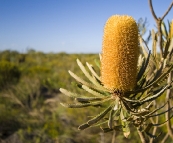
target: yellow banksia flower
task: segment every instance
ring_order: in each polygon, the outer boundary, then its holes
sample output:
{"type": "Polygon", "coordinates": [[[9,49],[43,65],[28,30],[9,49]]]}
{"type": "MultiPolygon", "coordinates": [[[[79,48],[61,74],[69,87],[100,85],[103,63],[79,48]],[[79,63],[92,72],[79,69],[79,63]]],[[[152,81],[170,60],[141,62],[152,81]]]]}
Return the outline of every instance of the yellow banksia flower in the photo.
{"type": "Polygon", "coordinates": [[[101,80],[105,88],[112,90],[128,91],[133,89],[134,88],[136,84],[137,68],[137,63],[139,54],[138,37],[138,28],[136,23],[134,19],[130,16],[125,15],[121,16],[117,15],[114,15],[109,18],[106,23],[104,29],[103,41],[102,46],[101,70],[101,80]]]}

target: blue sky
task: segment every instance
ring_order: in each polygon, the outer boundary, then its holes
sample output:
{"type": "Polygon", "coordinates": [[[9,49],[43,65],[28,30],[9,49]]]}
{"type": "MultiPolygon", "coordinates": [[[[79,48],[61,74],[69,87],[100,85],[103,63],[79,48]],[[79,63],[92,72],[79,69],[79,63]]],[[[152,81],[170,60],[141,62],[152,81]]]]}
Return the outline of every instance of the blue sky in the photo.
{"type": "MultiPolygon", "coordinates": [[[[121,15],[126,14],[132,16],[137,21],[140,17],[144,18],[147,17],[149,24],[149,29],[153,28],[155,23],[150,12],[148,4],[148,0],[0,0],[0,51],[8,49],[12,50],[16,50],[20,52],[25,52],[29,49],[32,48],[38,51],[46,52],[56,52],[79,53],[99,53],[101,50],[102,44],[103,28],[106,21],[110,16],[117,14],[121,15]]],[[[153,0],[153,4],[155,11],[158,16],[162,16],[170,4],[172,0],[153,0]]],[[[168,16],[164,20],[170,19],[169,20],[173,19],[173,8],[168,16]]]]}

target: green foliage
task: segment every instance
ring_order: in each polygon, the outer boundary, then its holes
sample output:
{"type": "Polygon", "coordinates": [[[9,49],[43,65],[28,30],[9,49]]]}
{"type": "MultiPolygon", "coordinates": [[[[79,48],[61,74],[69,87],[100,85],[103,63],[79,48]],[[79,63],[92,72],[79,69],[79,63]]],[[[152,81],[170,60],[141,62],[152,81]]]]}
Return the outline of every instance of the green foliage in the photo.
{"type": "MultiPolygon", "coordinates": [[[[80,133],[76,127],[76,121],[82,124],[83,118],[88,118],[81,114],[81,110],[75,113],[73,110],[68,110],[68,112],[65,112],[63,107],[59,103],[60,98],[62,101],[69,100],[59,93],[59,88],[63,86],[71,89],[75,92],[76,90],[72,88],[77,84],[72,83],[72,87],[69,85],[69,81],[72,82],[72,78],[70,76],[67,71],[70,70],[84,77],[84,75],[80,72],[75,64],[75,59],[80,58],[82,62],[86,61],[86,60],[95,65],[94,59],[98,59],[98,55],[92,54],[70,54],[62,53],[54,54],[52,53],[46,54],[39,52],[34,51],[30,51],[29,53],[24,54],[16,53],[15,61],[11,62],[7,60],[1,59],[0,63],[7,63],[12,66],[17,68],[20,73],[20,77],[18,78],[18,82],[12,82],[10,88],[3,88],[4,90],[0,91],[0,104],[4,108],[0,108],[1,112],[0,117],[0,122],[4,124],[7,127],[12,127],[7,129],[2,128],[1,138],[6,139],[10,134],[16,133],[20,136],[20,140],[27,143],[33,142],[44,143],[51,142],[53,143],[57,141],[63,143],[68,140],[82,143],[88,142],[95,143],[100,139],[99,130],[93,130],[87,131],[87,137],[86,132],[80,133]],[[12,132],[6,137],[4,133],[12,132]],[[20,58],[22,61],[18,62],[20,58]],[[10,121],[14,119],[14,122],[10,121]]],[[[85,115],[91,116],[93,112],[98,112],[96,108],[92,108],[89,112],[87,110],[83,110],[82,112],[86,113],[85,115]]],[[[4,54],[10,54],[13,52],[11,51],[6,52],[0,52],[2,58],[4,54]]],[[[81,90],[79,90],[80,93],[85,93],[81,90]]]]}
{"type": "MultiPolygon", "coordinates": [[[[87,67],[84,62],[86,61],[94,66],[97,73],[98,73],[99,68],[97,68],[94,61],[99,59],[99,56],[94,54],[70,54],[62,53],[54,54],[52,53],[46,54],[34,51],[29,53],[23,54],[18,53],[16,56],[16,59],[23,56],[26,58],[22,63],[17,60],[13,62],[8,62],[8,64],[15,65],[20,72],[20,77],[18,81],[11,83],[11,88],[5,89],[0,91],[0,122],[4,125],[1,131],[1,139],[4,139],[11,135],[11,134],[16,133],[21,137],[18,139],[26,143],[34,142],[41,143],[53,143],[57,142],[62,143],[69,141],[79,143],[85,143],[92,142],[90,143],[100,142],[104,138],[105,143],[110,143],[112,139],[112,133],[107,133],[103,134],[99,129],[95,128],[90,128],[81,132],[76,128],[85,121],[95,118],[91,115],[102,113],[97,108],[93,107],[89,107],[86,109],[75,110],[63,108],[59,103],[62,102],[72,102],[72,100],[59,93],[59,88],[62,87],[66,88],[74,93],[76,92],[82,95],[81,97],[85,97],[91,94],[89,94],[80,89],[74,88],[74,87],[78,86],[73,82],[73,78],[68,73],[68,69],[87,81],[87,79],[84,75],[80,70],[76,64],[76,58],[80,59],[82,63],[84,63],[86,69],[87,67]]],[[[121,132],[116,132],[116,142],[136,142],[137,135],[133,127],[132,127],[130,136],[128,140],[124,138],[121,132]]],[[[159,98],[159,104],[162,105],[163,97],[159,98]]],[[[167,132],[165,128],[162,129],[163,133],[167,132]]],[[[161,121],[165,121],[163,115],[161,121]]],[[[1,56],[3,56],[3,52],[0,52],[1,56]]],[[[0,61],[0,62],[4,62],[4,59],[0,61]]],[[[105,110],[101,106],[100,109],[105,110]]]]}
{"type": "Polygon", "coordinates": [[[15,132],[19,129],[23,127],[23,125],[20,118],[19,119],[20,112],[19,110],[8,108],[3,104],[0,104],[0,112],[1,110],[0,117],[0,121],[1,125],[0,132],[0,138],[6,138],[15,132]]]}
{"type": "Polygon", "coordinates": [[[5,50],[5,51],[0,52],[0,60],[3,61],[16,62],[17,62],[19,53],[16,51],[5,50]]]}
{"type": "Polygon", "coordinates": [[[17,65],[13,63],[6,61],[0,61],[0,89],[4,88],[9,85],[12,84],[13,84],[17,83],[20,77],[21,73],[17,65]]]}

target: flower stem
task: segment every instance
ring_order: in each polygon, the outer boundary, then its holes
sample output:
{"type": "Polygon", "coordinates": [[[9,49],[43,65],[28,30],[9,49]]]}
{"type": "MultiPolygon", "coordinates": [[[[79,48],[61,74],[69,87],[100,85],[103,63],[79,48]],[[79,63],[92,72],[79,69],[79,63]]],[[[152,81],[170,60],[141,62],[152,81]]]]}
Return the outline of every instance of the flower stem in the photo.
{"type": "Polygon", "coordinates": [[[144,132],[143,132],[138,129],[137,130],[139,135],[142,143],[147,143],[148,140],[147,139],[145,136],[144,132]]]}

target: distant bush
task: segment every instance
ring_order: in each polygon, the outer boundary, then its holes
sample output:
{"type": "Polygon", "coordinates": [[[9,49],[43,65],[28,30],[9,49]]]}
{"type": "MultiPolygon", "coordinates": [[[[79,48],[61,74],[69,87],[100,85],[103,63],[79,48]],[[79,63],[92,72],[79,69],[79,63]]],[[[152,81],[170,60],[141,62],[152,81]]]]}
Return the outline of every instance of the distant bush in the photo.
{"type": "Polygon", "coordinates": [[[21,55],[16,51],[4,50],[6,51],[0,51],[0,60],[5,61],[13,62],[17,61],[18,57],[18,55],[21,55]]]}
{"type": "Polygon", "coordinates": [[[34,66],[28,69],[30,75],[41,74],[46,74],[50,72],[50,69],[45,66],[34,66]]]}
{"type": "Polygon", "coordinates": [[[7,61],[0,61],[0,89],[1,89],[11,84],[13,84],[17,82],[18,82],[18,81],[20,77],[21,73],[17,65],[14,64],[7,61]]]}
{"type": "Polygon", "coordinates": [[[22,124],[19,119],[21,118],[18,118],[19,112],[20,111],[10,109],[10,110],[6,108],[2,108],[2,104],[0,104],[1,113],[0,116],[0,121],[1,125],[0,130],[0,138],[4,139],[5,138],[6,138],[15,132],[19,129],[22,128],[22,124]]]}

